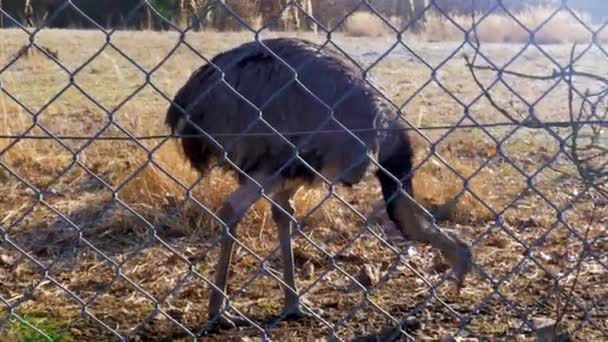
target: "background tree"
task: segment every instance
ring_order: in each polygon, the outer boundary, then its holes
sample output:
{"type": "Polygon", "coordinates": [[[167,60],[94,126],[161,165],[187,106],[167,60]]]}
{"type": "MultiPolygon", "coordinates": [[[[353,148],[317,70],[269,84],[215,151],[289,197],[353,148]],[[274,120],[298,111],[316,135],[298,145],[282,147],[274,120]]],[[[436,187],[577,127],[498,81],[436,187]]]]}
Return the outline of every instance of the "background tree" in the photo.
{"type": "MultiPolygon", "coordinates": [[[[305,13],[312,14],[322,24],[330,28],[354,8],[360,5],[360,0],[297,0],[299,9],[293,5],[279,17],[280,10],[293,0],[150,0],[149,3],[165,18],[183,27],[193,26],[194,30],[209,26],[219,30],[237,30],[242,28],[241,23],[226,10],[227,6],[251,25],[261,18],[261,24],[275,30],[288,29],[315,29],[314,22],[307,19],[305,13]]],[[[168,25],[145,6],[135,10],[140,0],[73,0],[70,2],[98,24],[110,28],[123,28],[169,29],[168,25]]],[[[65,28],[73,27],[94,29],[95,25],[81,15],[69,5],[64,7],[65,0],[0,0],[0,5],[5,13],[22,24],[38,25],[53,14],[56,14],[48,24],[49,27],[65,28]],[[55,13],[63,7],[60,13],[55,13]]],[[[495,0],[408,0],[368,0],[369,4],[386,17],[397,16],[407,23],[431,3],[431,10],[439,9],[449,13],[468,14],[474,11],[485,12],[497,5],[495,0]]],[[[608,7],[601,0],[569,0],[566,5],[573,9],[590,13],[597,22],[604,22],[608,17],[608,7]]],[[[563,5],[561,0],[501,0],[504,7],[511,11],[523,10],[528,7],[548,5],[557,6],[563,5]]],[[[0,27],[15,26],[14,22],[5,16],[0,16],[0,27]]],[[[413,29],[420,28],[421,20],[413,29]]]]}

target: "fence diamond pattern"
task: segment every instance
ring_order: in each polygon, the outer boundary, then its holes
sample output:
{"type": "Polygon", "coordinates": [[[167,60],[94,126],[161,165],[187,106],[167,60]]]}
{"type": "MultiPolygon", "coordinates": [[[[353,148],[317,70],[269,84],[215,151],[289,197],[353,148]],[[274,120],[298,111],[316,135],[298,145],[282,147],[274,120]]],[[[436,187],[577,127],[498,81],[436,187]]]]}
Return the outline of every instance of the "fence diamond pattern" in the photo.
{"type": "MultiPolygon", "coordinates": [[[[25,27],[0,8],[0,14],[17,28],[2,31],[4,50],[0,55],[0,107],[4,127],[0,131],[0,324],[2,335],[61,341],[66,335],[76,340],[150,338],[310,340],[314,339],[367,340],[497,338],[558,340],[567,336],[597,340],[606,338],[608,248],[606,237],[608,139],[606,135],[608,82],[604,74],[608,52],[602,39],[608,23],[594,24],[565,1],[533,28],[498,0],[490,10],[469,16],[466,24],[431,0],[424,10],[406,23],[383,17],[371,1],[362,0],[330,29],[302,10],[301,17],[317,24],[319,33],[300,33],[349,58],[398,111],[416,145],[414,180],[418,205],[436,215],[440,226],[455,230],[473,246],[475,269],[458,292],[450,281],[451,272],[434,249],[402,240],[384,216],[377,184],[367,179],[349,189],[326,181],[322,189],[302,190],[296,196],[293,233],[297,279],[302,303],[313,315],[293,323],[276,316],[282,306],[280,250],[268,209],[276,203],[264,193],[242,223],[233,260],[227,311],[248,321],[247,327],[208,332],[207,303],[224,223],[218,217],[219,203],[235,186],[216,166],[208,175],[197,175],[183,159],[162,121],[168,104],[190,73],[232,43],[281,35],[252,25],[222,1],[206,10],[224,9],[242,25],[242,32],[199,32],[178,26],[147,1],[142,0],[126,20],[132,21],[146,10],[170,29],[166,33],[109,30],[94,22],[71,1],[65,1],[37,27],[25,27]],[[589,36],[577,44],[548,45],[541,42],[548,26],[565,15],[589,36]],[[496,14],[527,36],[527,43],[499,45],[483,41],[496,14]],[[422,42],[417,24],[439,19],[463,36],[459,42],[422,42]],[[353,38],[343,32],[360,11],[366,11],[385,32],[381,37],[353,38]],[[49,24],[68,9],[97,26],[95,31],[49,31],[49,24]],[[440,201],[450,202],[436,211],[440,201]]],[[[325,130],[281,132],[269,126],[272,136],[317,136],[325,130]]],[[[257,137],[247,130],[230,134],[236,139],[257,137]]],[[[281,10],[303,9],[300,2],[293,0],[281,10]]]]}

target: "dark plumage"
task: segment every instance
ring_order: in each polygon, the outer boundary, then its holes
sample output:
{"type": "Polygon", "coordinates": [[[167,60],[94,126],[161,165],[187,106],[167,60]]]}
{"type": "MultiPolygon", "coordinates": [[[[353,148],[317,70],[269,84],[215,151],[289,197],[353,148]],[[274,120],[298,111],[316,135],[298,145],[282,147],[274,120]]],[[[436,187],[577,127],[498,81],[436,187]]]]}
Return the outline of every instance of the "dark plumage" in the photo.
{"type": "MultiPolygon", "coordinates": [[[[229,159],[248,175],[256,172],[273,173],[282,168],[281,176],[312,179],[315,173],[294,158],[294,148],[282,138],[274,134],[268,124],[279,132],[326,131],[338,131],[333,133],[286,135],[289,142],[298,147],[299,155],[316,170],[331,169],[349,170],[338,180],[348,184],[357,183],[371,163],[365,156],[366,150],[376,157],[381,144],[390,145],[400,140],[404,163],[409,163],[410,148],[405,133],[401,131],[356,131],[362,129],[387,128],[400,128],[400,121],[391,121],[393,113],[372,87],[362,79],[360,70],[352,63],[331,50],[325,49],[318,53],[319,46],[302,40],[280,38],[264,41],[265,45],[285,62],[297,70],[297,82],[294,70],[282,63],[258,42],[251,42],[217,56],[209,63],[198,70],[176,96],[167,116],[167,122],[173,130],[181,134],[201,134],[199,130],[191,124],[178,128],[185,109],[191,120],[227,149],[229,159]],[[249,134],[270,134],[265,136],[237,136],[245,131],[249,134]],[[340,124],[353,131],[352,135],[342,128],[340,124]],[[226,83],[221,82],[223,72],[226,83]],[[330,119],[333,110],[334,120],[330,119]]],[[[182,139],[185,153],[196,168],[204,170],[209,161],[221,154],[219,146],[210,139],[182,139]]]]}
{"type": "MultiPolygon", "coordinates": [[[[251,205],[260,198],[258,184],[250,181],[249,176],[263,186],[265,191],[274,201],[272,213],[278,229],[284,265],[285,316],[304,316],[308,310],[302,307],[295,282],[291,237],[293,207],[289,201],[301,185],[313,183],[319,173],[334,183],[340,182],[349,185],[359,182],[367,171],[374,171],[381,185],[389,216],[407,239],[429,243],[440,249],[452,264],[459,286],[471,266],[471,254],[468,246],[454,234],[440,229],[428,220],[411,197],[413,191],[411,179],[412,151],[408,137],[393,108],[364,80],[358,67],[338,53],[303,40],[280,38],[246,44],[218,55],[194,73],[175,98],[167,113],[166,122],[178,135],[199,135],[180,139],[185,154],[195,168],[203,173],[214,159],[228,169],[239,168],[241,186],[227,198],[218,215],[226,225],[220,256],[216,270],[215,287],[225,292],[230,261],[237,224],[251,205]],[[274,134],[274,130],[285,134],[285,138],[274,134]],[[296,158],[296,151],[303,161],[296,158]],[[223,158],[225,152],[229,160],[223,158]]],[[[245,322],[226,312],[224,296],[221,291],[212,290],[208,315],[226,327],[245,322]]]]}

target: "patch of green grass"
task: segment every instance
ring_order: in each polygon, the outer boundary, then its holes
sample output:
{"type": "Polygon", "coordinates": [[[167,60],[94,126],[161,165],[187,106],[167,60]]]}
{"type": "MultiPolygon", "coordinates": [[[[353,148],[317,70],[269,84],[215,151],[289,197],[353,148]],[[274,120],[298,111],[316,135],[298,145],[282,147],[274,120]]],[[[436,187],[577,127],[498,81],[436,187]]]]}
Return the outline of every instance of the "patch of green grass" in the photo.
{"type": "Polygon", "coordinates": [[[16,318],[12,318],[9,323],[7,328],[9,340],[25,342],[49,341],[49,340],[57,342],[66,342],[71,340],[65,328],[65,324],[48,317],[48,316],[41,313],[31,313],[29,314],[21,315],[23,320],[30,324],[29,325],[16,318]],[[38,332],[30,326],[33,326],[40,331],[38,332]],[[40,333],[41,331],[44,335],[40,333]]]}

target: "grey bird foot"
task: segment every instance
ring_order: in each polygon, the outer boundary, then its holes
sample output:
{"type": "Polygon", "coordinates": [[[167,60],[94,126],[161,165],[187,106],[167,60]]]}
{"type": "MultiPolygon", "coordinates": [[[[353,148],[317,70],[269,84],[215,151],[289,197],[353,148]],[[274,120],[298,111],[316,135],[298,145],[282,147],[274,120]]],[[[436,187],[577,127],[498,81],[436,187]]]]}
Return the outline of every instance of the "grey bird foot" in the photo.
{"type": "Polygon", "coordinates": [[[462,288],[467,274],[471,272],[473,265],[473,255],[470,246],[458,238],[454,238],[455,242],[454,246],[450,250],[446,252],[446,256],[450,263],[454,274],[456,286],[458,291],[462,288]]]}
{"type": "Polygon", "coordinates": [[[301,304],[284,310],[281,316],[285,321],[296,320],[306,318],[314,318],[314,316],[311,311],[305,308],[304,308],[301,304]]]}
{"type": "Polygon", "coordinates": [[[207,331],[214,331],[222,329],[234,329],[241,326],[247,326],[251,324],[248,321],[242,317],[233,315],[227,312],[225,312],[219,316],[212,317],[209,319],[209,323],[210,327],[207,331]]]}

